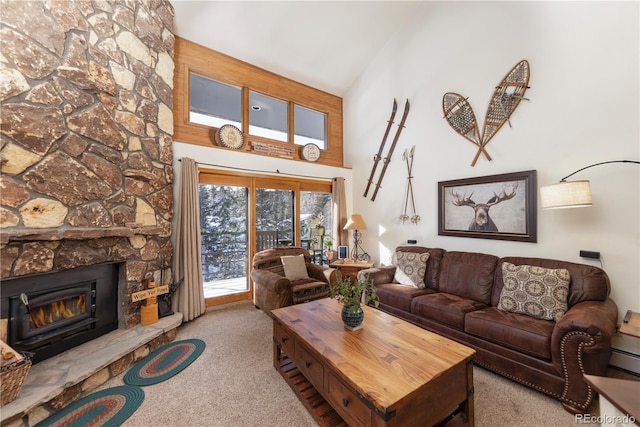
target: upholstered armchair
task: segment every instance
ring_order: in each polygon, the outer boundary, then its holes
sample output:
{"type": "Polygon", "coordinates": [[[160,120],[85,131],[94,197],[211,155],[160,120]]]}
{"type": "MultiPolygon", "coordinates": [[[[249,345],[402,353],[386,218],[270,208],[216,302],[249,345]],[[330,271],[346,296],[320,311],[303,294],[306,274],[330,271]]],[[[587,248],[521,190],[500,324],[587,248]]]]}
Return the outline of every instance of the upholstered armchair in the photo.
{"type": "Polygon", "coordinates": [[[327,297],[329,293],[330,284],[334,284],[339,273],[336,269],[311,263],[309,252],[301,247],[278,247],[261,251],[255,254],[253,261],[251,277],[254,283],[254,305],[269,314],[271,310],[291,305],[327,297]]]}

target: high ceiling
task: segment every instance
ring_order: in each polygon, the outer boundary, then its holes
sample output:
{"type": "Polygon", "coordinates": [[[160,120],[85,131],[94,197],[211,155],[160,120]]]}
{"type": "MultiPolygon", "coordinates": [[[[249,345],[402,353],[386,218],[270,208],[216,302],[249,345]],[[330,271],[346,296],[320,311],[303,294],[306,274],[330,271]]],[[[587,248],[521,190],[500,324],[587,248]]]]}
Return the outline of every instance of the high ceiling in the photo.
{"type": "Polygon", "coordinates": [[[178,36],[294,80],[342,97],[352,84],[374,57],[378,51],[411,15],[420,2],[389,1],[385,2],[371,1],[198,1],[170,0],[175,10],[175,29],[178,36]]]}

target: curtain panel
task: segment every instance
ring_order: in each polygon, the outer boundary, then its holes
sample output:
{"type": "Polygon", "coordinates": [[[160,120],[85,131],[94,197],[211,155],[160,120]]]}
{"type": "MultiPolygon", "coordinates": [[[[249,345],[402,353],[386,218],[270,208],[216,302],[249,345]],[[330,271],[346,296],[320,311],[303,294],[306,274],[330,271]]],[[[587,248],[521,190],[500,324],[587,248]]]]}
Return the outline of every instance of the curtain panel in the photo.
{"type": "Polygon", "coordinates": [[[177,283],[181,283],[176,292],[176,296],[173,302],[173,309],[183,314],[183,321],[190,321],[204,313],[206,309],[203,286],[203,281],[201,249],[200,218],[198,166],[195,160],[188,158],[182,158],[181,163],[179,198],[177,217],[177,226],[175,244],[175,275],[178,279],[177,283]]]}
{"type": "Polygon", "coordinates": [[[341,177],[337,177],[332,179],[332,192],[333,210],[332,214],[333,220],[333,234],[336,247],[342,245],[348,245],[348,231],[343,229],[347,221],[347,213],[345,189],[345,179],[341,177]]]}

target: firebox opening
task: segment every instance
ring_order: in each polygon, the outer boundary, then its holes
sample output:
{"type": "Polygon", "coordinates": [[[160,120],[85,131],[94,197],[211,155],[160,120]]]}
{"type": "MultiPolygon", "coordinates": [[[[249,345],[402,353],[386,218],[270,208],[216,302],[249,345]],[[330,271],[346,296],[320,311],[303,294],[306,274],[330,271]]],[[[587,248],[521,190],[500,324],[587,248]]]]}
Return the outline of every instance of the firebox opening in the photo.
{"type": "Polygon", "coordinates": [[[33,276],[29,276],[3,281],[1,285],[2,295],[1,301],[2,319],[8,318],[8,344],[18,351],[32,353],[33,364],[114,330],[118,327],[117,297],[118,291],[119,264],[102,264],[60,272],[33,276]]]}

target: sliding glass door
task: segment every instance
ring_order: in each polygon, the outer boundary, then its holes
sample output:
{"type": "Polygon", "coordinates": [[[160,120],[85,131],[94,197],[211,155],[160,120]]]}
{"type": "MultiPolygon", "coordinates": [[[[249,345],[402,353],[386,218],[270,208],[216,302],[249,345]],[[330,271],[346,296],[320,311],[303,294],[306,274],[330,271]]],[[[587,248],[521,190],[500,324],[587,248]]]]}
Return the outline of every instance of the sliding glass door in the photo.
{"type": "Polygon", "coordinates": [[[215,305],[230,302],[251,299],[251,291],[249,273],[250,246],[249,242],[251,210],[250,206],[251,188],[251,179],[239,177],[221,176],[200,173],[200,233],[202,237],[202,268],[204,295],[208,305],[215,305]]]}
{"type": "Polygon", "coordinates": [[[331,182],[325,182],[233,174],[223,171],[200,170],[200,201],[204,294],[209,306],[244,300],[252,299],[252,283],[250,279],[251,260],[256,252],[281,245],[300,245],[309,249],[315,263],[326,262],[327,238],[330,242],[331,216],[331,182]]]}
{"type": "MultiPolygon", "coordinates": [[[[249,215],[250,209],[249,202],[250,180],[223,179],[213,183],[200,183],[200,220],[201,226],[202,248],[203,283],[205,299],[225,297],[225,300],[234,299],[228,296],[236,294],[246,294],[250,292],[249,279],[249,215]]],[[[247,300],[248,296],[240,297],[247,300]]]]}

